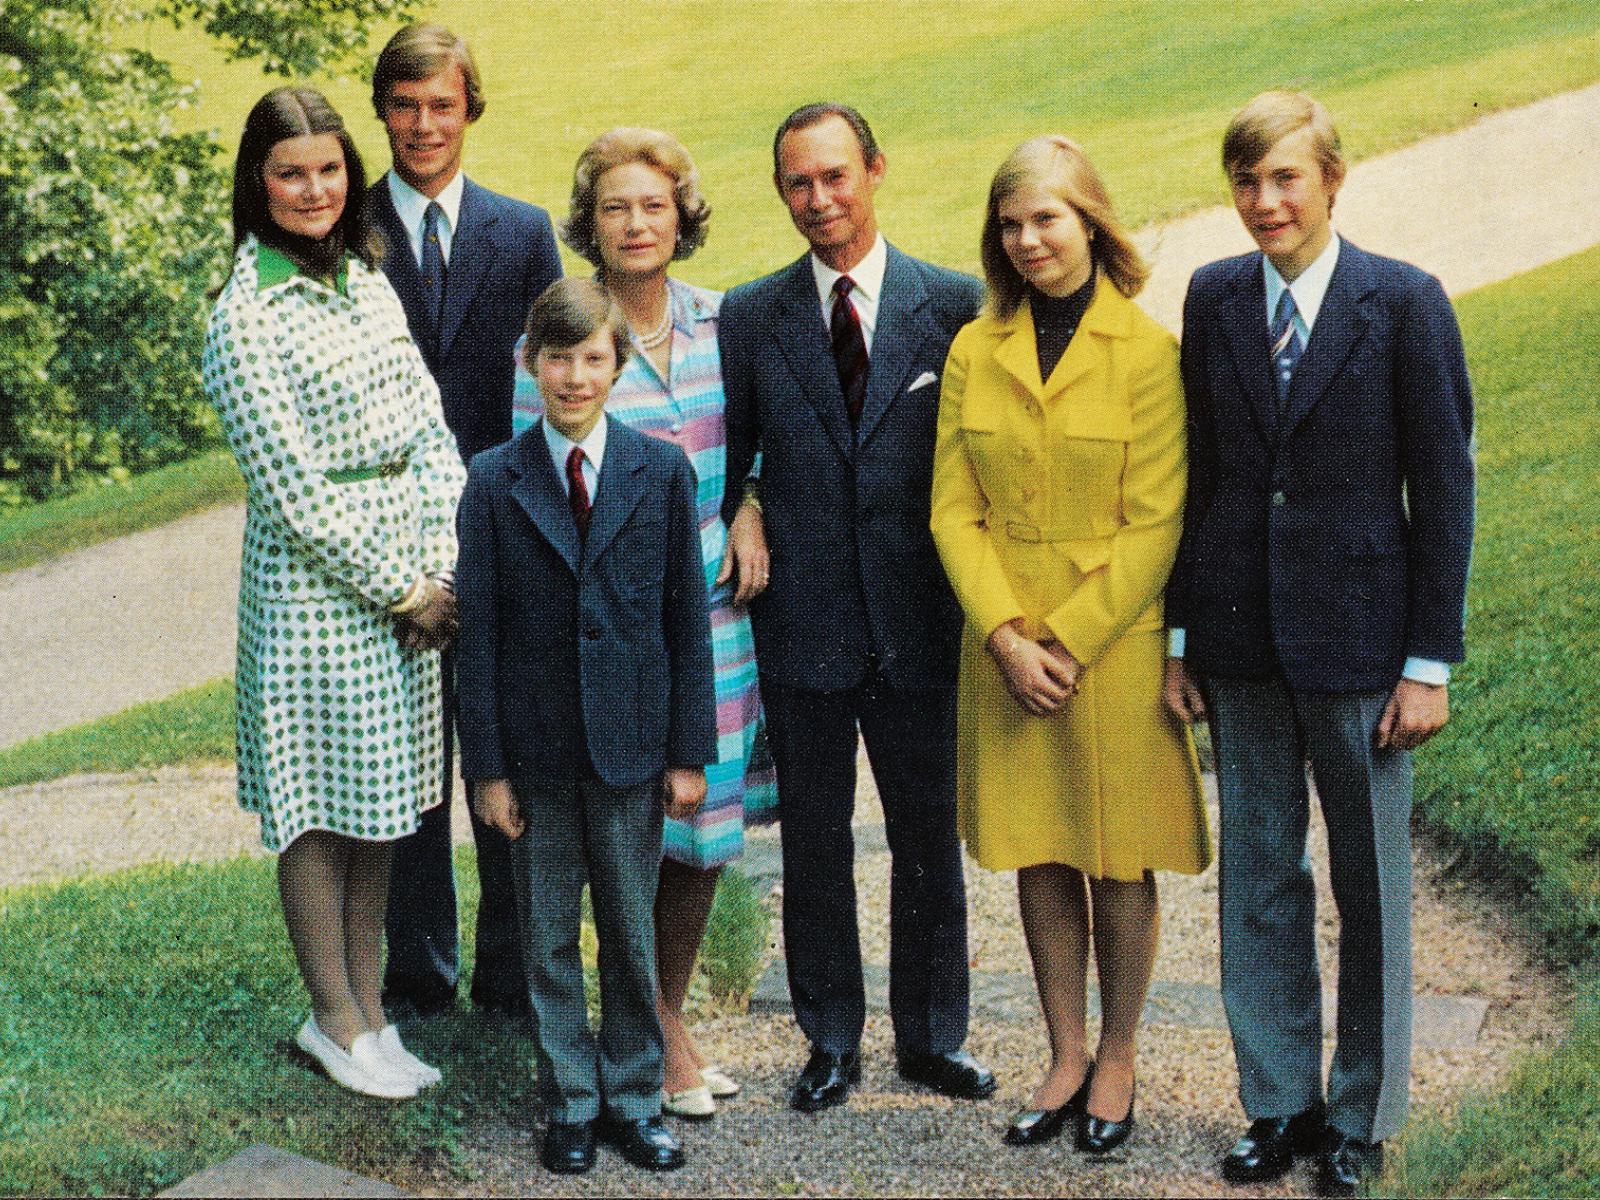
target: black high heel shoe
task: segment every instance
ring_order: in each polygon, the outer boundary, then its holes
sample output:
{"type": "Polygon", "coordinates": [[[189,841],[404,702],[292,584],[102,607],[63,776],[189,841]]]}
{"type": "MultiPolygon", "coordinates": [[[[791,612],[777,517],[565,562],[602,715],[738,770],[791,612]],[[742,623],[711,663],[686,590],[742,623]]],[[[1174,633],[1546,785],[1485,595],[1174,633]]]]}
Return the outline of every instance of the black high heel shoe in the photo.
{"type": "Polygon", "coordinates": [[[1091,1059],[1080,1087],[1063,1105],[1053,1109],[1035,1109],[1022,1111],[1011,1122],[1002,1138],[1005,1144],[1018,1147],[1038,1145],[1051,1141],[1059,1135],[1068,1120],[1084,1113],[1095,1066],[1091,1059]]]}
{"type": "Polygon", "coordinates": [[[1135,1082],[1126,1115],[1121,1120],[1110,1120],[1088,1113],[1086,1103],[1077,1128],[1075,1142],[1077,1150],[1086,1154],[1101,1155],[1111,1152],[1127,1140],[1135,1125],[1134,1104],[1136,1089],[1135,1082]]]}

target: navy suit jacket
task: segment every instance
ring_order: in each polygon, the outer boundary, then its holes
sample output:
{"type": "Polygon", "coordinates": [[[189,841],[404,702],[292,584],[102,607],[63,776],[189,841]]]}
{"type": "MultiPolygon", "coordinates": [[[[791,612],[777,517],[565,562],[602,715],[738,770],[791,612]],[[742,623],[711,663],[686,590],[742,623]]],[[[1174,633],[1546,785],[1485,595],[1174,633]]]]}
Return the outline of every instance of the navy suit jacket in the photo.
{"type": "Polygon", "coordinates": [[[740,482],[761,450],[760,486],[771,565],[769,588],[750,606],[761,672],[791,687],[835,692],[858,685],[875,665],[897,689],[954,686],[962,616],[934,546],[929,527],[932,465],[941,375],[951,340],[982,303],[982,285],[972,277],[915,260],[890,246],[872,347],[869,379],[859,426],[852,432],[808,255],[780,271],[729,291],[718,320],[729,447],[725,517],[731,520],[741,500],[740,482]]]}
{"type": "Polygon", "coordinates": [[[386,245],[382,267],[403,304],[410,330],[440,390],[446,422],[455,435],[464,461],[512,436],[513,350],[533,301],[563,273],[550,220],[544,209],[494,193],[466,179],[447,270],[442,319],[436,320],[425,301],[420,271],[384,176],[369,190],[375,218],[386,245]]]}
{"type": "Polygon", "coordinates": [[[571,776],[591,767],[603,782],[614,787],[637,786],[671,766],[696,766],[717,761],[717,737],[709,622],[692,468],[680,448],[632,430],[610,418],[588,536],[582,543],[540,423],[473,460],[457,518],[461,550],[456,574],[462,632],[457,653],[462,771],[464,779],[499,779],[524,774],[571,776]]]}
{"type": "Polygon", "coordinates": [[[1345,240],[1305,352],[1296,368],[1282,419],[1271,373],[1261,254],[1253,253],[1212,263],[1195,273],[1185,302],[1182,365],[1188,407],[1190,463],[1185,527],[1165,606],[1170,626],[1186,628],[1186,661],[1202,674],[1260,678],[1279,666],[1291,687],[1324,693],[1392,688],[1408,655],[1452,663],[1464,657],[1464,602],[1474,521],[1471,393],[1456,316],[1437,279],[1408,264],[1364,252],[1345,240]]]}

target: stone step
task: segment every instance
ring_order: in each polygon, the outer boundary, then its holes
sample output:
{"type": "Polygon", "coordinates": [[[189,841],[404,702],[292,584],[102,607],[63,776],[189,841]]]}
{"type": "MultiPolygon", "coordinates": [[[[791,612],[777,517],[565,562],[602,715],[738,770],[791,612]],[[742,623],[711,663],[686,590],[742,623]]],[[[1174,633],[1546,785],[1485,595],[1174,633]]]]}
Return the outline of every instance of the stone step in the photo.
{"type": "Polygon", "coordinates": [[[286,1196],[328,1198],[408,1197],[414,1193],[265,1144],[255,1144],[158,1194],[162,1197],[281,1197],[286,1196]]]}

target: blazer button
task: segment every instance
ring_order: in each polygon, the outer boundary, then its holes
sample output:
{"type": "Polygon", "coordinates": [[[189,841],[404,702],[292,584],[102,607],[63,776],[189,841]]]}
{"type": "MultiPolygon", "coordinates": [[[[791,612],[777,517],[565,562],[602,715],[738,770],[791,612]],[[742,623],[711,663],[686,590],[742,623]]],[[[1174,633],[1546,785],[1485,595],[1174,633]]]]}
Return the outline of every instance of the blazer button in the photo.
{"type": "Polygon", "coordinates": [[[1273,492],[1271,499],[1272,506],[1283,506],[1286,502],[1286,497],[1285,493],[1281,491],[1273,492]]]}
{"type": "Polygon", "coordinates": [[[589,641],[599,640],[601,636],[601,631],[595,628],[590,628],[585,631],[584,637],[589,641]]]}

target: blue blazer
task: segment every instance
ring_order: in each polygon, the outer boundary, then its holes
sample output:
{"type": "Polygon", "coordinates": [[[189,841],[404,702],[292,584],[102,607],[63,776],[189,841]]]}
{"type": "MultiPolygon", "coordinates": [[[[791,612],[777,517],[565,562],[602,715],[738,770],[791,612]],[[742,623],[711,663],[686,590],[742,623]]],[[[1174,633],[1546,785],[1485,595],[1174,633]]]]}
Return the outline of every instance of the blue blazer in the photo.
{"type": "Polygon", "coordinates": [[[494,193],[466,179],[451,248],[441,320],[436,320],[425,302],[419,267],[411,252],[408,235],[395,210],[386,177],[369,189],[374,215],[386,245],[382,267],[402,302],[410,329],[439,388],[447,424],[456,437],[464,461],[510,438],[514,367],[512,354],[533,301],[563,273],[549,215],[541,208],[494,193]]]}
{"type": "Polygon", "coordinates": [[[462,773],[469,780],[510,778],[515,774],[573,775],[590,766],[604,783],[618,788],[646,782],[670,766],[695,766],[717,761],[717,741],[710,630],[691,466],[680,448],[632,430],[610,418],[588,536],[582,543],[540,423],[474,459],[457,517],[461,551],[456,574],[462,632],[457,652],[462,773]]]}
{"type": "Polygon", "coordinates": [[[897,689],[954,686],[962,616],[933,543],[929,523],[939,381],[952,338],[975,315],[984,294],[978,280],[909,257],[890,246],[873,343],[868,384],[858,430],[851,429],[809,258],[728,292],[722,303],[719,328],[729,448],[725,517],[731,520],[758,449],[761,454],[760,485],[771,564],[769,587],[751,606],[760,670],[790,687],[837,691],[856,686],[875,664],[897,689]]]}
{"type": "Polygon", "coordinates": [[[1212,263],[1194,274],[1185,303],[1182,366],[1188,406],[1190,467],[1184,531],[1167,597],[1168,623],[1186,629],[1186,660],[1202,674],[1260,678],[1279,666],[1291,687],[1322,693],[1392,688],[1408,655],[1452,663],[1464,657],[1464,600],[1474,523],[1471,391],[1456,317],[1438,281],[1408,264],[1364,252],[1345,240],[1307,347],[1297,367],[1281,422],[1271,373],[1261,254],[1253,253],[1212,263]]]}

